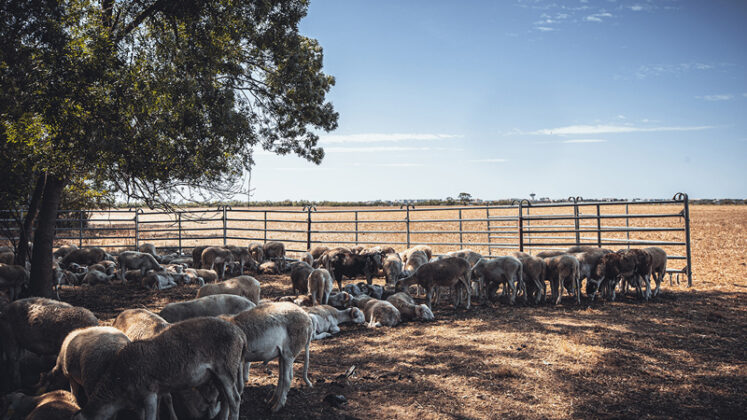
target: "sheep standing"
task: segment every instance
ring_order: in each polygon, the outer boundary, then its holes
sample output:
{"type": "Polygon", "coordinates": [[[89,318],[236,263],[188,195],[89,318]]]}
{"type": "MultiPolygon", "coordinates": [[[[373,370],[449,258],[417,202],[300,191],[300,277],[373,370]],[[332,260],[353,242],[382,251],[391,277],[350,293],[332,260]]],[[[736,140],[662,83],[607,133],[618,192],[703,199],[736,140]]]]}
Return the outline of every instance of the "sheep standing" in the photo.
{"type": "Polygon", "coordinates": [[[556,304],[560,303],[562,295],[562,289],[567,281],[571,286],[571,291],[575,292],[577,303],[580,304],[580,265],[578,259],[571,255],[564,253],[556,256],[544,258],[547,265],[546,276],[550,282],[552,293],[552,301],[556,304]]]}
{"type": "Polygon", "coordinates": [[[158,258],[158,255],[157,250],[155,245],[151,243],[144,243],[139,246],[137,250],[138,251],[142,253],[146,253],[151,255],[155,258],[158,258]]]}
{"type": "Polygon", "coordinates": [[[202,252],[201,259],[201,266],[204,268],[215,269],[216,265],[221,267],[217,271],[219,280],[223,280],[225,276],[227,265],[234,261],[233,253],[228,249],[220,247],[208,247],[202,252]]]}
{"type": "Polygon", "coordinates": [[[304,262],[301,262],[293,265],[291,271],[290,276],[292,287],[292,292],[297,295],[300,294],[304,294],[308,293],[308,278],[311,273],[314,269],[312,266],[304,262]]]}
{"type": "Polygon", "coordinates": [[[574,247],[570,250],[589,248],[585,251],[577,252],[572,254],[579,260],[579,281],[586,279],[586,292],[592,301],[594,300],[603,279],[601,276],[597,276],[597,272],[596,268],[603,256],[612,252],[612,251],[600,248],[580,247],[574,247]]]}
{"type": "Polygon", "coordinates": [[[433,255],[433,252],[431,247],[427,245],[418,245],[410,248],[400,253],[403,263],[407,263],[411,256],[413,252],[419,251],[423,252],[426,256],[426,261],[430,261],[433,255]]]}
{"type": "Polygon", "coordinates": [[[403,263],[399,254],[395,253],[388,253],[384,259],[383,263],[383,267],[386,280],[386,284],[395,284],[397,280],[399,280],[403,270],[403,263]]]}
{"type": "Polygon", "coordinates": [[[328,305],[318,305],[305,309],[312,319],[314,327],[314,333],[311,340],[317,340],[325,338],[340,332],[338,325],[345,323],[361,324],[365,322],[365,315],[360,309],[356,307],[340,310],[328,305]]]}
{"type": "Polygon", "coordinates": [[[326,269],[314,269],[309,275],[307,288],[312,300],[312,306],[319,304],[328,305],[329,296],[333,288],[333,282],[332,277],[326,269]]]}
{"type": "Polygon", "coordinates": [[[217,295],[211,295],[187,301],[170,303],[165,306],[161,311],[159,315],[168,322],[172,323],[198,317],[215,316],[230,314],[236,314],[243,311],[254,308],[256,305],[251,301],[243,296],[221,294],[217,295]]]}
{"type": "Polygon", "coordinates": [[[285,246],[282,242],[274,241],[266,242],[263,247],[265,260],[270,260],[275,262],[278,266],[279,271],[282,272],[285,268],[285,246]]]}
{"type": "Polygon", "coordinates": [[[66,303],[44,298],[27,298],[14,301],[6,306],[0,316],[0,333],[2,349],[6,359],[6,378],[14,389],[20,382],[20,358],[22,350],[27,350],[40,355],[56,355],[68,333],[78,328],[98,325],[98,321],[91,311],[80,307],[74,307],[66,303]]]}
{"type": "Polygon", "coordinates": [[[124,284],[125,280],[125,274],[127,270],[140,270],[140,275],[142,279],[150,269],[159,272],[164,272],[165,270],[156,260],[151,254],[134,251],[123,251],[117,257],[119,278],[124,284]]]}
{"type": "Polygon", "coordinates": [[[232,324],[215,317],[202,317],[177,323],[153,337],[129,343],[116,354],[89,397],[89,401],[75,417],[76,420],[108,418],[115,416],[120,409],[129,408],[141,412],[144,420],[155,420],[157,416],[157,404],[159,395],[165,395],[177,391],[201,386],[212,381],[219,388],[222,399],[222,412],[228,411],[232,419],[238,419],[240,399],[244,386],[242,361],[246,356],[247,349],[244,334],[232,324]]]}
{"type": "Polygon", "coordinates": [[[23,289],[27,287],[29,282],[29,273],[23,266],[17,265],[0,264],[0,290],[7,290],[10,301],[17,300],[23,289]]]}
{"type": "Polygon", "coordinates": [[[407,320],[413,320],[430,321],[434,320],[434,316],[431,310],[424,304],[416,305],[413,299],[409,294],[402,292],[398,292],[387,298],[386,300],[391,303],[397,308],[401,315],[402,319],[407,320]]]}
{"type": "Polygon", "coordinates": [[[420,250],[415,250],[408,254],[406,261],[403,256],[403,262],[405,262],[405,271],[410,274],[414,273],[421,266],[429,262],[431,258],[424,251],[420,250]]]}
{"type": "Polygon", "coordinates": [[[239,262],[239,267],[238,274],[241,275],[244,273],[244,267],[247,266],[252,270],[255,271],[257,270],[258,264],[253,258],[250,251],[247,247],[244,247],[232,245],[227,245],[225,248],[231,251],[234,257],[234,260],[239,262]]]}
{"type": "Polygon", "coordinates": [[[342,291],[342,283],[343,275],[352,278],[358,275],[365,275],[367,284],[371,284],[374,275],[378,273],[378,268],[380,264],[380,257],[378,254],[366,255],[360,255],[347,251],[333,252],[334,250],[320,257],[323,258],[328,255],[327,269],[336,279],[338,286],[338,290],[342,291]]]}
{"type": "Polygon", "coordinates": [[[667,255],[665,251],[658,247],[650,247],[642,249],[651,256],[651,275],[656,283],[656,287],[653,292],[653,296],[658,296],[660,289],[660,285],[666,273],[667,267],[667,255]]]}
{"type": "Polygon", "coordinates": [[[244,332],[248,349],[244,361],[246,365],[244,369],[244,381],[248,381],[250,362],[268,362],[277,358],[279,362],[278,384],[269,402],[272,412],[276,412],[284,406],[293,378],[293,363],[297,355],[305,348],[303,379],[308,386],[313,387],[308,378],[309,354],[309,346],[314,330],[313,322],[310,316],[302,309],[293,303],[283,302],[264,303],[249,311],[245,311],[231,317],[223,317],[236,325],[244,332]]]}
{"type": "Polygon", "coordinates": [[[522,290],[525,303],[527,299],[526,289],[523,285],[523,267],[520,260],[511,256],[501,256],[489,260],[485,259],[480,259],[473,267],[471,273],[472,279],[477,281],[480,286],[480,295],[483,300],[489,295],[492,297],[495,291],[501,283],[508,285],[510,292],[509,300],[511,305],[515,304],[515,300],[518,290],[522,290]]]}
{"type": "Polygon", "coordinates": [[[310,252],[314,260],[316,260],[329,250],[331,248],[324,246],[315,246],[310,252]]]}
{"type": "Polygon", "coordinates": [[[546,264],[544,259],[522,252],[514,252],[512,255],[522,263],[522,272],[523,282],[526,288],[528,298],[533,296],[535,304],[545,301],[546,295],[546,287],[545,278],[546,264]]]}
{"type": "Polygon", "coordinates": [[[260,299],[261,287],[259,281],[251,276],[243,275],[218,283],[203,285],[198,291],[197,298],[211,295],[228,294],[242,296],[252,301],[255,305],[260,303],[260,299]]]}
{"type": "Polygon", "coordinates": [[[417,284],[426,289],[426,298],[429,309],[432,309],[432,300],[434,290],[438,287],[444,287],[455,288],[455,306],[459,306],[462,300],[461,294],[462,290],[461,285],[467,293],[466,309],[469,309],[471,304],[470,287],[470,271],[471,267],[467,261],[461,258],[453,257],[447,257],[440,260],[423,264],[419,269],[409,276],[398,281],[395,289],[397,292],[404,291],[412,284],[417,284]]]}
{"type": "Polygon", "coordinates": [[[196,246],[192,249],[191,253],[192,257],[192,267],[196,269],[204,268],[201,263],[202,259],[202,252],[210,246],[196,246]]]}
{"type": "Polygon", "coordinates": [[[49,381],[54,382],[61,377],[68,378],[71,390],[79,405],[85,405],[87,400],[86,395],[91,393],[102,376],[115,354],[130,342],[127,336],[118,329],[111,327],[94,326],[75,330],[68,334],[63,342],[55,365],[42,381],[49,381]]]}
{"type": "Polygon", "coordinates": [[[131,341],[139,340],[155,336],[165,329],[170,325],[165,319],[145,309],[128,309],[120,313],[115,320],[112,326],[123,332],[131,341]]]}

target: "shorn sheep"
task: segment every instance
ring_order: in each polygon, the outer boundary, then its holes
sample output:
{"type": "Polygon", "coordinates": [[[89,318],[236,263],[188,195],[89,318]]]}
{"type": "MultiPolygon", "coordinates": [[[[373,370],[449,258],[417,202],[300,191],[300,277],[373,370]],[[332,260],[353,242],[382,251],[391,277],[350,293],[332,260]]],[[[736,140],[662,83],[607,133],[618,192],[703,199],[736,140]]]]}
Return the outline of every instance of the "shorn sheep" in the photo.
{"type": "Polygon", "coordinates": [[[323,304],[327,306],[330,294],[333,288],[333,282],[332,277],[328,271],[322,268],[323,269],[315,269],[308,275],[308,284],[307,288],[312,300],[312,305],[323,304]]]}
{"type": "Polygon", "coordinates": [[[510,304],[514,304],[518,289],[522,289],[524,300],[527,301],[527,296],[526,289],[523,285],[523,281],[522,264],[520,260],[511,256],[501,256],[491,259],[481,259],[472,267],[471,276],[473,280],[478,282],[480,286],[480,297],[484,300],[489,294],[491,299],[495,291],[501,283],[508,285],[510,295],[509,298],[510,304]]]}
{"type": "Polygon", "coordinates": [[[219,283],[207,284],[198,289],[197,298],[211,295],[224,294],[231,294],[245,297],[255,304],[259,304],[261,288],[258,280],[251,276],[243,275],[219,283]]]}
{"type": "Polygon", "coordinates": [[[395,253],[390,253],[385,256],[383,263],[383,268],[386,280],[386,284],[394,284],[398,281],[403,270],[403,263],[399,254],[395,253]]]}
{"type": "Polygon", "coordinates": [[[234,295],[218,294],[220,295],[211,295],[187,301],[170,303],[165,306],[161,311],[159,315],[167,321],[172,323],[198,317],[226,315],[236,314],[243,311],[254,308],[256,305],[251,301],[245,297],[234,295]]]}
{"type": "Polygon", "coordinates": [[[264,251],[264,259],[267,260],[274,261],[278,266],[280,273],[285,269],[285,246],[282,242],[274,241],[266,242],[263,247],[264,251]]]}
{"type": "Polygon", "coordinates": [[[132,341],[148,338],[156,335],[165,329],[170,325],[165,319],[145,309],[135,308],[137,309],[128,309],[121,312],[115,320],[112,326],[121,331],[132,341]]]}
{"type": "Polygon", "coordinates": [[[245,335],[248,350],[245,356],[244,381],[248,380],[250,362],[268,362],[277,358],[279,363],[278,384],[269,402],[272,412],[276,412],[284,406],[293,378],[293,363],[296,357],[301,351],[305,351],[304,359],[303,378],[306,384],[312,388],[312,384],[308,378],[309,354],[309,347],[314,331],[313,321],[309,315],[297,305],[287,302],[271,302],[262,304],[251,310],[242,312],[234,316],[222,318],[231,322],[240,328],[245,335]]]}
{"type": "Polygon", "coordinates": [[[5,379],[10,381],[11,389],[19,385],[21,380],[19,359],[24,349],[40,355],[56,355],[68,333],[76,329],[98,325],[98,319],[87,309],[79,307],[74,307],[66,303],[44,298],[27,298],[14,301],[6,306],[0,315],[0,334],[3,352],[5,356],[6,366],[5,372],[9,373],[5,379]]]}
{"type": "Polygon", "coordinates": [[[522,264],[523,281],[527,290],[528,299],[534,297],[534,303],[537,304],[544,301],[546,297],[546,287],[545,278],[546,264],[544,259],[522,252],[514,252],[512,255],[518,259],[522,264]]]}
{"type": "Polygon", "coordinates": [[[304,294],[308,293],[308,277],[314,269],[312,266],[304,262],[300,262],[293,265],[290,275],[291,282],[293,290],[291,291],[295,294],[304,294]]]}
{"type": "Polygon", "coordinates": [[[365,315],[360,309],[356,307],[340,310],[328,305],[317,305],[306,309],[312,319],[314,327],[314,332],[312,340],[317,340],[329,337],[340,332],[338,325],[345,323],[362,324],[365,322],[365,315]]]}
{"type": "Polygon", "coordinates": [[[230,263],[234,261],[234,256],[232,252],[225,248],[212,246],[207,248],[202,252],[201,259],[201,267],[204,268],[215,269],[217,265],[220,268],[216,270],[219,279],[224,279],[227,267],[230,263]]]}
{"type": "Polygon", "coordinates": [[[580,265],[577,258],[568,254],[560,254],[560,255],[544,258],[547,265],[546,273],[546,277],[550,280],[552,293],[552,300],[555,304],[559,304],[561,300],[563,288],[566,283],[569,283],[571,291],[575,293],[577,302],[580,305],[580,265]]]}
{"type": "Polygon", "coordinates": [[[413,299],[409,294],[402,292],[398,292],[387,298],[386,300],[391,303],[397,308],[401,315],[402,319],[410,321],[411,320],[431,321],[435,318],[432,312],[427,305],[423,304],[416,305],[413,299]]]}
{"type": "Polygon", "coordinates": [[[119,278],[124,284],[125,278],[125,274],[127,270],[140,270],[141,277],[144,277],[149,270],[164,272],[165,270],[156,260],[154,256],[148,253],[144,253],[135,251],[124,251],[117,256],[119,278]]]}
{"type": "Polygon", "coordinates": [[[367,302],[363,310],[369,328],[374,328],[384,326],[393,327],[397,325],[401,322],[401,315],[398,309],[390,302],[373,298],[367,302]]]}
{"type": "Polygon", "coordinates": [[[667,255],[665,251],[658,247],[649,247],[644,249],[651,257],[651,275],[656,283],[656,287],[653,291],[653,296],[658,296],[660,289],[660,285],[666,273],[667,267],[667,255]]]}
{"type": "Polygon", "coordinates": [[[205,317],[192,319],[175,324],[154,337],[129,343],[118,352],[89,396],[89,401],[78,414],[72,417],[76,420],[113,418],[120,410],[127,409],[135,411],[145,420],[155,420],[157,416],[157,404],[159,396],[182,390],[201,386],[211,381],[218,387],[222,399],[221,413],[228,411],[231,419],[238,419],[240,399],[244,386],[242,361],[246,356],[247,349],[244,334],[235,326],[219,318],[205,317]]]}
{"type": "Polygon", "coordinates": [[[462,258],[454,257],[447,257],[440,260],[424,264],[415,272],[409,276],[398,281],[395,288],[396,292],[406,291],[410,285],[417,284],[426,289],[426,298],[429,309],[432,309],[432,303],[433,293],[437,287],[443,287],[454,288],[457,293],[454,293],[455,299],[454,305],[458,307],[462,300],[461,294],[464,290],[467,294],[466,310],[470,308],[471,301],[470,290],[470,272],[471,268],[468,262],[462,258]]]}

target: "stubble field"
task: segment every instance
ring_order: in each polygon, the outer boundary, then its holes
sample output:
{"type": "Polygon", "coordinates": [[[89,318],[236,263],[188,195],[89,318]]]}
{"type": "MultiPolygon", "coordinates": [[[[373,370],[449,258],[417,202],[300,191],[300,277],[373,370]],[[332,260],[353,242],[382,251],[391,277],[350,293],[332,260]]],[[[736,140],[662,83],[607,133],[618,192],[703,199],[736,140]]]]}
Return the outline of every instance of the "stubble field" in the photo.
{"type": "MultiPolygon", "coordinates": [[[[242,400],[241,418],[483,418],[694,417],[743,418],[747,405],[747,208],[740,206],[695,206],[691,207],[694,286],[664,284],[662,296],[644,303],[631,296],[616,302],[584,302],[578,307],[567,297],[560,306],[512,307],[502,302],[478,305],[467,311],[443,304],[435,308],[436,321],[371,330],[361,326],[343,326],[340,335],[312,343],[310,377],[315,386],[309,390],[298,377],[302,365],[296,362],[296,376],[284,410],[272,417],[261,401],[277,383],[277,363],[254,368],[242,400]],[[344,395],[348,403],[334,408],[323,400],[329,394],[344,395]],[[352,365],[356,369],[349,378],[342,377],[352,365]]],[[[155,311],[171,301],[193,298],[196,289],[190,285],[155,293],[117,284],[63,290],[63,300],[92,309],[107,324],[123,309],[143,306],[155,311]]],[[[262,284],[262,298],[272,299],[290,293],[288,276],[257,276],[262,284]]],[[[678,240],[675,232],[642,232],[635,239],[678,240]]],[[[662,218],[646,220],[647,226],[680,226],[682,222],[662,218]]],[[[487,250],[469,244],[484,242],[484,237],[463,235],[464,245],[486,254],[487,250]]],[[[424,234],[412,242],[453,242],[437,234],[424,234]]],[[[427,231],[454,230],[455,225],[422,223],[427,231]]],[[[480,231],[482,222],[464,222],[463,230],[480,231]]],[[[403,230],[401,222],[387,226],[376,225],[383,231],[403,230]]],[[[376,234],[396,242],[404,241],[403,234],[376,234]]],[[[455,248],[451,246],[435,246],[437,253],[455,248]]],[[[340,234],[338,241],[349,241],[349,234],[340,234]]],[[[345,224],[331,224],[336,229],[345,230],[345,224]]],[[[683,252],[681,247],[668,250],[675,254],[683,252]]]]}

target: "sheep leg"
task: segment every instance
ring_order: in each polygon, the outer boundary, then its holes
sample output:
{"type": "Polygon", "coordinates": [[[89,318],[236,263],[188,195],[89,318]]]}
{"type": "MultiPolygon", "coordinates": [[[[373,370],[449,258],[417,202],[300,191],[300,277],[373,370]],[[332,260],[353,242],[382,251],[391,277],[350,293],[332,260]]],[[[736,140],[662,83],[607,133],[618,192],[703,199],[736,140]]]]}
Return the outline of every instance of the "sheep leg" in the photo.
{"type": "Polygon", "coordinates": [[[238,419],[240,400],[240,395],[235,385],[231,379],[233,377],[227,372],[218,372],[211,370],[212,375],[224,400],[227,404],[231,419],[238,419]]]}
{"type": "Polygon", "coordinates": [[[156,393],[149,393],[144,397],[143,402],[143,412],[142,410],[144,420],[156,420],[158,412],[158,397],[156,393]]]}
{"type": "Polygon", "coordinates": [[[556,300],[559,300],[558,295],[558,285],[559,279],[557,278],[552,278],[550,282],[551,288],[551,301],[556,303],[557,304],[556,300]]]}
{"type": "Polygon", "coordinates": [[[166,406],[169,412],[170,420],[178,420],[178,416],[176,414],[173,406],[173,402],[172,397],[170,393],[162,394],[159,399],[157,411],[160,415],[160,404],[163,402],[166,406]]]}
{"type": "Polygon", "coordinates": [[[427,288],[426,293],[426,301],[428,308],[432,310],[432,304],[433,290],[433,286],[431,286],[427,288]]]}
{"type": "MultiPolygon", "coordinates": [[[[303,379],[306,384],[311,388],[313,388],[313,384],[311,382],[308,377],[308,372],[310,357],[310,353],[309,351],[311,339],[311,334],[310,334],[305,346],[304,356],[303,379]]],[[[292,370],[292,364],[291,367],[292,370]]],[[[339,328],[338,329],[339,332],[339,328]]]]}
{"type": "MultiPolygon", "coordinates": [[[[280,354],[278,361],[279,368],[278,373],[278,382],[271,398],[268,403],[270,406],[273,413],[278,411],[281,406],[279,403],[282,398],[282,393],[285,388],[286,384],[285,383],[287,379],[287,372],[288,368],[287,363],[287,359],[279,348],[280,354]]],[[[292,371],[292,364],[290,368],[292,371]]],[[[291,386],[288,384],[288,388],[291,386]]]]}

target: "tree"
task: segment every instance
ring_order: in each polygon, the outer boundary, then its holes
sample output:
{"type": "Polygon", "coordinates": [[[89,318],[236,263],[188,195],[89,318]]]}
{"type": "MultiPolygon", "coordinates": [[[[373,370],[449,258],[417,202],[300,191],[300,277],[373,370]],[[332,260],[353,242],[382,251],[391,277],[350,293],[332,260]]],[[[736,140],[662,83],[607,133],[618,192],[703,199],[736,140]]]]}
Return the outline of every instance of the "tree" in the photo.
{"type": "Polygon", "coordinates": [[[470,193],[462,192],[458,194],[458,200],[465,204],[469,203],[473,199],[470,193]]]}
{"type": "Polygon", "coordinates": [[[187,188],[201,188],[216,194],[231,192],[241,184],[233,181],[253,164],[252,153],[255,146],[280,154],[294,153],[318,164],[324,157],[315,129],[328,131],[336,128],[338,115],[325,97],[335,80],[322,72],[323,51],[316,41],[298,34],[298,23],[307,12],[306,0],[282,0],[270,2],[216,0],[150,1],[77,0],[16,2],[0,0],[0,139],[28,171],[27,191],[38,191],[39,205],[32,260],[31,294],[50,296],[52,273],[50,265],[56,215],[64,189],[74,180],[85,179],[106,189],[155,206],[175,200],[187,188]]]}

